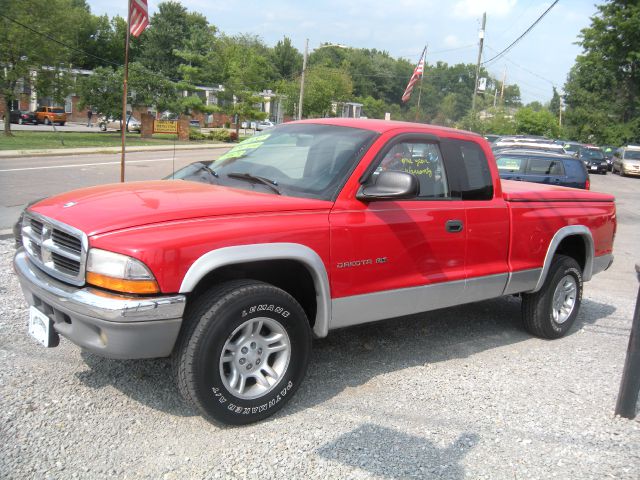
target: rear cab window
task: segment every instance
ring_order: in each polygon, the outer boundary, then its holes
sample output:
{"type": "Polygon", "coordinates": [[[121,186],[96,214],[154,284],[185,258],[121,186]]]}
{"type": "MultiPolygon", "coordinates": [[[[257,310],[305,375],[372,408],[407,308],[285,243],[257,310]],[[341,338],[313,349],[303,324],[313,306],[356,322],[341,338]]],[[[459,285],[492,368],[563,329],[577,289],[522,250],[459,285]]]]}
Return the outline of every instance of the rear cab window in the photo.
{"type": "Polygon", "coordinates": [[[493,180],[487,159],[482,148],[476,142],[469,140],[445,139],[441,139],[440,146],[444,155],[448,171],[452,173],[451,183],[452,195],[463,200],[493,200],[494,190],[493,180]]]}

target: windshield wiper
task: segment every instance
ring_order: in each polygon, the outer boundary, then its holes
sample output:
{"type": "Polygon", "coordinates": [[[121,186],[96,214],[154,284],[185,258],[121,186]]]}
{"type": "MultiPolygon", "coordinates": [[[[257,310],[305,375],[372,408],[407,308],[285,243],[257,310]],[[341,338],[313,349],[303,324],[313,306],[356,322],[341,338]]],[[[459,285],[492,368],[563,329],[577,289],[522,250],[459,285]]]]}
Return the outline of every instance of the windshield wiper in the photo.
{"type": "Polygon", "coordinates": [[[259,183],[267,186],[277,193],[277,194],[281,195],[281,191],[277,186],[277,182],[264,177],[258,176],[253,175],[249,173],[233,172],[227,174],[228,177],[238,179],[243,179],[249,181],[253,183],[259,183]]]}
{"type": "Polygon", "coordinates": [[[207,163],[203,162],[197,162],[201,167],[200,166],[200,170],[205,170],[216,178],[219,178],[219,176],[217,172],[210,167],[207,163]]]}

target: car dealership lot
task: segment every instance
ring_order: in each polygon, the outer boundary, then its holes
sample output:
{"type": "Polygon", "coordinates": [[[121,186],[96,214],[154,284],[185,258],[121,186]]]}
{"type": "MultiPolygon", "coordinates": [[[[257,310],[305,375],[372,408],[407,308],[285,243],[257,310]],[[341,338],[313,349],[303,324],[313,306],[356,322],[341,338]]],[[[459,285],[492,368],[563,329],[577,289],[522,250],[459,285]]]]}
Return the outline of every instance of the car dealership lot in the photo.
{"type": "MultiPolygon", "coordinates": [[[[331,333],[327,339],[315,341],[308,377],[291,403],[272,420],[242,428],[220,428],[208,423],[181,402],[171,381],[168,360],[121,362],[86,354],[63,339],[59,348],[46,350],[26,335],[27,309],[10,266],[13,249],[11,240],[0,241],[0,467],[1,478],[244,478],[255,475],[262,478],[570,478],[636,478],[640,462],[640,421],[613,418],[613,414],[638,286],[632,266],[640,260],[637,244],[640,239],[639,179],[593,175],[592,189],[616,194],[619,221],[614,265],[585,286],[582,310],[570,335],[557,341],[545,341],[531,337],[519,325],[519,300],[511,297],[331,333]]],[[[54,168],[37,173],[50,176],[54,168]]]]}

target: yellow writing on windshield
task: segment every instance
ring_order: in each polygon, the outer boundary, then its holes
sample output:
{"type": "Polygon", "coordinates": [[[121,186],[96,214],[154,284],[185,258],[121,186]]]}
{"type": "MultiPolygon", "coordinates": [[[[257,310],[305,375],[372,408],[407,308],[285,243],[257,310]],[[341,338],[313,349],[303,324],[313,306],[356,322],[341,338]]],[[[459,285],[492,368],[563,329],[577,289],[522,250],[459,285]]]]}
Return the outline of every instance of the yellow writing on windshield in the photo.
{"type": "Polygon", "coordinates": [[[247,152],[259,147],[269,138],[271,134],[263,134],[251,137],[241,142],[230,150],[221,156],[218,160],[225,160],[229,159],[238,158],[245,156],[247,152]]]}

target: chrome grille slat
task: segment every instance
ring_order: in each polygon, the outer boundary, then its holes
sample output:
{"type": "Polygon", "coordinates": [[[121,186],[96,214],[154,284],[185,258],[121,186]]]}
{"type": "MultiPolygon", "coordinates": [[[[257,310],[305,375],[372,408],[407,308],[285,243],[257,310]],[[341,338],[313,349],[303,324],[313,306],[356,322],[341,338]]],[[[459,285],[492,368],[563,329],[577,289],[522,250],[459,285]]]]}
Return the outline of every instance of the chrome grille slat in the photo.
{"type": "Polygon", "coordinates": [[[52,233],[52,239],[54,244],[61,247],[65,248],[70,251],[80,254],[81,250],[81,240],[59,230],[54,230],[52,233]]]}
{"type": "Polygon", "coordinates": [[[31,260],[40,268],[57,279],[76,285],[84,285],[85,267],[88,243],[86,235],[75,228],[38,214],[27,212],[23,221],[23,245],[31,260]]]}

